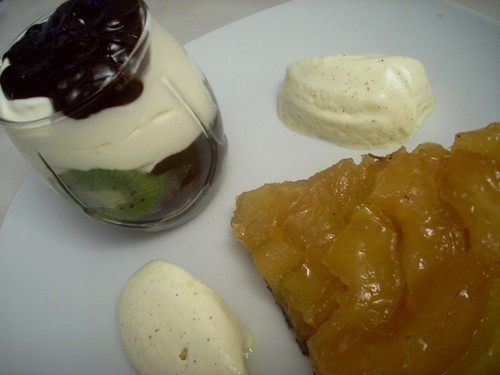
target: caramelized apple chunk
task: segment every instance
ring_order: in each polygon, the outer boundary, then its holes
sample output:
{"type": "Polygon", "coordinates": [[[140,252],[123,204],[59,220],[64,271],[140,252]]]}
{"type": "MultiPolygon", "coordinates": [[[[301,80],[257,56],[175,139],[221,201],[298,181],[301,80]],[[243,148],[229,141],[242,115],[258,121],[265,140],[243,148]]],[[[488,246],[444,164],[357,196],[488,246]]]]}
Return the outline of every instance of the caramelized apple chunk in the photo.
{"type": "Polygon", "coordinates": [[[304,352],[310,354],[316,374],[343,374],[376,373],[421,374],[500,373],[500,157],[500,122],[481,129],[458,134],[450,151],[436,144],[424,143],[410,153],[403,148],[385,157],[364,156],[358,165],[351,160],[343,160],[306,180],[269,184],[239,195],[231,224],[234,235],[250,253],[288,319],[304,352]]]}

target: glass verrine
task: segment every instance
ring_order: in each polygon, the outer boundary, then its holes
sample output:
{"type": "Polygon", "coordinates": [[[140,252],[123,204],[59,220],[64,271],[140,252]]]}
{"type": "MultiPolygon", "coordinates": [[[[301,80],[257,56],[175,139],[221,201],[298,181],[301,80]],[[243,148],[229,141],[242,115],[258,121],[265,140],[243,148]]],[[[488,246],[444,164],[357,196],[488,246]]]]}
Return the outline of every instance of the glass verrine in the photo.
{"type": "MultiPolygon", "coordinates": [[[[0,121],[9,136],[37,173],[53,190],[68,198],[92,218],[121,227],[152,231],[167,229],[180,225],[201,211],[215,191],[227,150],[227,143],[217,102],[203,73],[178,42],[155,20],[144,1],[128,0],[121,3],[123,9],[107,9],[108,19],[100,13],[102,9],[72,9],[70,13],[84,12],[77,17],[65,19],[63,6],[81,6],[82,1],[69,1],[28,28],[11,47],[1,66],[0,121]],[[40,74],[27,78],[18,74],[19,66],[31,73],[22,51],[30,40],[40,44],[44,32],[52,32],[49,39],[61,44],[47,48],[48,52],[36,57],[43,66],[40,74]],[[57,35],[58,27],[71,32],[71,39],[64,34],[57,35]],[[131,14],[130,3],[137,4],[135,15],[131,14]],[[80,40],[77,28],[86,27],[80,40]],[[64,38],[71,40],[65,45],[64,38]],[[67,58],[73,55],[74,62],[67,58]]],[[[109,5],[112,1],[87,2],[109,5]]]]}

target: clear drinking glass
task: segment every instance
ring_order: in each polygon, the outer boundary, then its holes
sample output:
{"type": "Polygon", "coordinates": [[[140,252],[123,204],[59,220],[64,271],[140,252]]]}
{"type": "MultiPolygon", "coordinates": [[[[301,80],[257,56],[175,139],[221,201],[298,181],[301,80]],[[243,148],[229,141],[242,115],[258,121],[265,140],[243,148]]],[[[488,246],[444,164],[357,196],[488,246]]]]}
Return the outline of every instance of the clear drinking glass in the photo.
{"type": "MultiPolygon", "coordinates": [[[[123,56],[121,46],[129,42],[127,37],[121,39],[122,25],[112,20],[107,23],[106,50],[120,67],[112,73],[98,61],[92,68],[83,63],[67,64],[60,70],[69,69],[69,78],[58,82],[56,86],[65,88],[77,81],[77,94],[70,88],[64,95],[73,96],[85,91],[82,100],[55,105],[57,109],[36,119],[38,108],[47,108],[48,98],[37,98],[14,100],[0,97],[0,122],[9,136],[37,173],[54,191],[67,198],[89,216],[99,221],[121,227],[149,231],[163,230],[177,226],[190,219],[206,205],[216,189],[227,150],[227,143],[217,102],[208,83],[199,68],[189,57],[183,48],[154,18],[144,2],[140,0],[139,7],[141,27],[130,53],[123,56]],[[87,75],[96,75],[107,74],[97,86],[88,88],[87,75]]],[[[62,22],[52,14],[37,21],[34,25],[62,22]]],[[[8,65],[4,62],[1,72],[6,81],[8,65]]],[[[13,45],[27,33],[35,32],[28,28],[13,45]]],[[[76,49],[85,43],[75,40],[76,49]]],[[[95,18],[78,22],[94,22],[95,18]]],[[[82,52],[82,62],[88,56],[82,52]]],[[[44,26],[34,26],[36,31],[44,26]]]]}

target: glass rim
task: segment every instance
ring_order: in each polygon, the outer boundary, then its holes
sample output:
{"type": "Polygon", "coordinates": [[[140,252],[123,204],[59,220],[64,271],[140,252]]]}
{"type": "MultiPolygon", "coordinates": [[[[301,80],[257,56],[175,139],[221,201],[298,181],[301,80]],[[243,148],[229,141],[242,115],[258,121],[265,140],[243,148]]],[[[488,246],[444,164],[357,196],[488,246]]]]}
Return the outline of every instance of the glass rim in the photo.
{"type": "MultiPolygon", "coordinates": [[[[119,68],[115,74],[108,78],[90,95],[74,106],[74,110],[81,108],[96,99],[107,87],[127,70],[136,56],[140,53],[141,49],[149,36],[151,27],[151,17],[149,8],[144,0],[139,0],[139,4],[141,8],[143,19],[142,25],[143,29],[134,47],[124,62],[119,68]]],[[[16,121],[5,119],[0,115],[0,124],[7,127],[34,128],[58,122],[64,119],[72,118],[64,113],[62,109],[47,116],[38,119],[26,121],[16,121]]],[[[7,48],[7,51],[24,36],[27,31],[33,26],[41,23],[47,21],[57,8],[57,7],[34,21],[25,28],[14,40],[7,48]]],[[[38,98],[47,98],[38,96],[19,100],[26,100],[38,98]]],[[[63,4],[62,2],[59,6],[63,4]]]]}

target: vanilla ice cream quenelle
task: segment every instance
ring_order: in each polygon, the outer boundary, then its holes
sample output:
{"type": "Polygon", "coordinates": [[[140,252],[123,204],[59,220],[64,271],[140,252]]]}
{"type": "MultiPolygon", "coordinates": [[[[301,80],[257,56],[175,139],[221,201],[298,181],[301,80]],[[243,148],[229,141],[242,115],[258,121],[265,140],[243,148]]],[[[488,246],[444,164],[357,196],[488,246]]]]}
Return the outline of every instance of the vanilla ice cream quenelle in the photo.
{"type": "Polygon", "coordinates": [[[142,0],[71,0],[64,3],[49,16],[30,27],[3,56],[0,72],[0,119],[10,137],[43,178],[58,191],[63,192],[88,213],[99,220],[126,227],[153,230],[173,227],[189,219],[202,208],[212,194],[220,175],[227,144],[216,100],[202,72],[178,42],[154,19],[142,0]]]}
{"type": "Polygon", "coordinates": [[[367,55],[334,55],[330,56],[309,58],[290,64],[287,69],[284,82],[278,97],[278,113],[284,123],[300,133],[321,138],[342,146],[352,148],[383,148],[397,146],[413,135],[434,107],[434,99],[426,71],[422,63],[414,58],[402,56],[367,55]]]}
{"type": "Polygon", "coordinates": [[[154,260],[149,262],[133,274],[125,284],[120,294],[118,309],[118,317],[121,333],[121,337],[127,356],[136,369],[142,374],[225,375],[241,375],[248,374],[245,361],[250,354],[253,343],[253,335],[232,310],[214,290],[177,265],[161,260],[154,260]]]}

